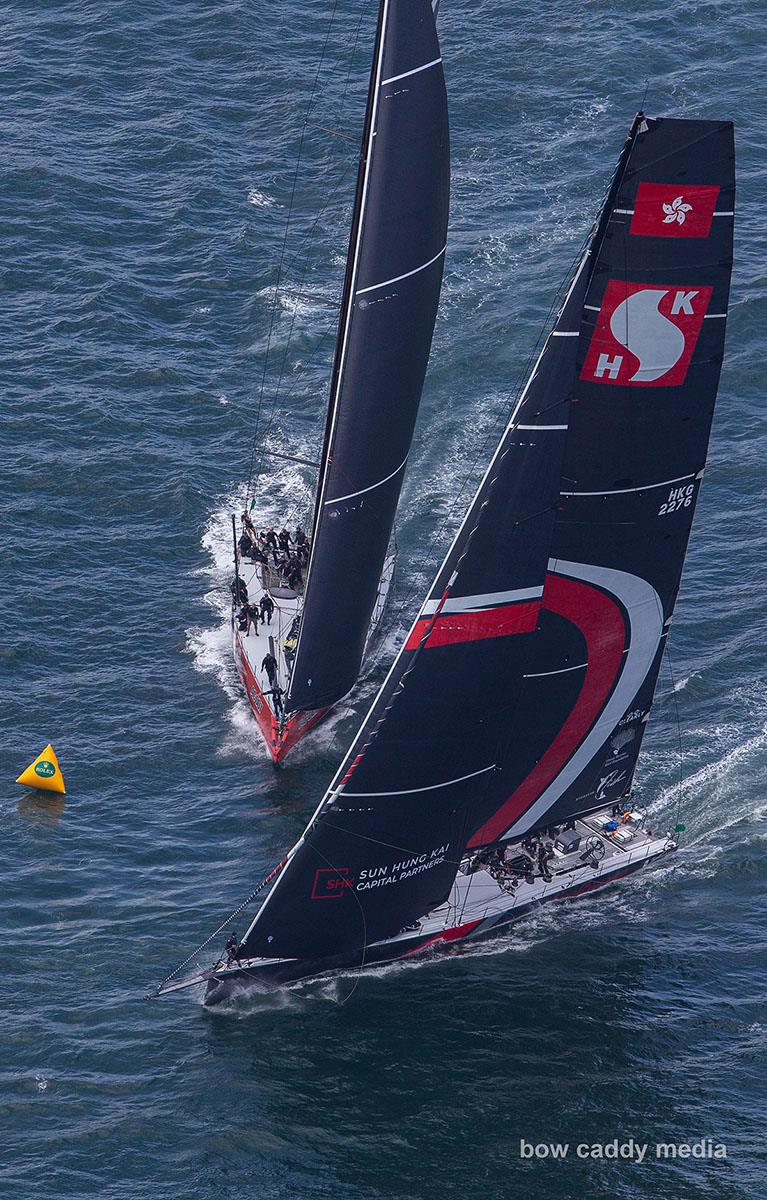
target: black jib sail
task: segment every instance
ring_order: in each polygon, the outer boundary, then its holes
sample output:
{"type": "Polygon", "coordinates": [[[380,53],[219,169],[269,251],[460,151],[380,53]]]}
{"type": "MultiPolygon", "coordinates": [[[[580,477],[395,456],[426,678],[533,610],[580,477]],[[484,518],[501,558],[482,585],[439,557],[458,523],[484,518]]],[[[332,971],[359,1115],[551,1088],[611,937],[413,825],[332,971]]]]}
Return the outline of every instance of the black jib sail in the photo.
{"type": "Polygon", "coordinates": [[[287,699],[287,710],[318,709],[334,703],[350,690],[358,675],[402,485],[430,349],[443,272],[449,201],[449,145],[446,92],[434,17],[429,0],[382,0],[368,103],[316,509],[312,545],[298,644],[287,699]]]}
{"type": "Polygon", "coordinates": [[[632,126],[613,184],[561,311],[448,556],[346,760],[245,938],[244,951],[252,956],[331,958],[395,934],[446,899],[464,851],[587,813],[625,796],[631,784],[679,585],[706,454],[722,358],[732,255],[734,188],[733,132],[731,124],[639,117],[632,126]]]}

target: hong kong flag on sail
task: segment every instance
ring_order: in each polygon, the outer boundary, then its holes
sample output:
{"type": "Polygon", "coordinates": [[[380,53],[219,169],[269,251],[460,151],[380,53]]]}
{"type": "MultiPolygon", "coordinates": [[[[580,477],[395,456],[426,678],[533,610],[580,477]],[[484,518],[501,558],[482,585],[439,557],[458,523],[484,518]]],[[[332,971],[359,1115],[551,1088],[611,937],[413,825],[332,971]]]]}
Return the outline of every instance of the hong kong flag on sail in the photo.
{"type": "Polygon", "coordinates": [[[709,286],[658,286],[609,279],[580,377],[591,382],[630,386],[679,386],[684,382],[713,289],[709,286]]]}
{"type": "Polygon", "coordinates": [[[661,237],[708,237],[720,187],[711,185],[660,184],[641,182],[638,188],[629,232],[633,235],[661,237]]]}

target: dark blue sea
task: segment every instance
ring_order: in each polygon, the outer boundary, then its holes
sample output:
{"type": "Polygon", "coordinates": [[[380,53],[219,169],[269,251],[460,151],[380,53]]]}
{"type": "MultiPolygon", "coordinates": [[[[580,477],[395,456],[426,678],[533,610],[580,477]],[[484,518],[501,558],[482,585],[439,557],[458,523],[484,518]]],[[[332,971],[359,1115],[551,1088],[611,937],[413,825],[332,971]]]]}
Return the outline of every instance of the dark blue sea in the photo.
{"type": "MultiPolygon", "coordinates": [[[[754,0],[649,0],[644,4],[442,0],[440,25],[451,106],[454,196],[443,299],[399,524],[400,579],[376,656],[350,702],[277,773],[259,743],[228,652],[229,515],[243,499],[256,427],[275,451],[313,458],[320,442],[376,9],[371,0],[132,1],[20,0],[2,5],[0,139],[0,275],[2,430],[0,977],[0,1197],[4,1200],[403,1200],[472,1197],[760,1200],[765,1195],[767,752],[763,342],[767,309],[765,10],[754,0]],[[732,315],[711,453],[670,648],[636,784],[657,825],[683,820],[688,830],[674,862],[578,905],[551,909],[465,955],[296,987],[230,1012],[208,1013],[191,993],[149,1004],[143,995],[201,942],[292,844],[338,763],[487,461],[555,297],[599,205],[634,111],[644,103],[648,113],[736,120],[739,203],[732,315]],[[51,740],[69,789],[61,800],[18,788],[14,777],[51,740]],[[265,387],[259,402],[274,284],[295,176],[296,189],[265,387]],[[726,1158],[656,1159],[655,1143],[700,1143],[726,1145],[726,1158]],[[576,1147],[630,1142],[648,1144],[647,1158],[578,1157],[576,1147]],[[520,1142],[568,1144],[567,1160],[520,1156],[520,1142]],[[295,158],[312,93],[298,177],[295,158]]],[[[271,459],[257,481],[258,512],[276,520],[305,514],[311,499],[312,471],[271,459]]]]}

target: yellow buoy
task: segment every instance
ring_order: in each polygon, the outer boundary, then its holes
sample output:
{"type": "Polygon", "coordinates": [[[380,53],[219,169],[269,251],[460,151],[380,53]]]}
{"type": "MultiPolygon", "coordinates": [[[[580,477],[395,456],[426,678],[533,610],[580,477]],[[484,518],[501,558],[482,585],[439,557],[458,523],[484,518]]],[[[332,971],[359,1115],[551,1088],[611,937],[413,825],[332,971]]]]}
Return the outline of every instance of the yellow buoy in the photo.
{"type": "Polygon", "coordinates": [[[64,781],[55,752],[49,743],[32,763],[27,767],[17,779],[17,783],[30,787],[65,794],[64,781]]]}

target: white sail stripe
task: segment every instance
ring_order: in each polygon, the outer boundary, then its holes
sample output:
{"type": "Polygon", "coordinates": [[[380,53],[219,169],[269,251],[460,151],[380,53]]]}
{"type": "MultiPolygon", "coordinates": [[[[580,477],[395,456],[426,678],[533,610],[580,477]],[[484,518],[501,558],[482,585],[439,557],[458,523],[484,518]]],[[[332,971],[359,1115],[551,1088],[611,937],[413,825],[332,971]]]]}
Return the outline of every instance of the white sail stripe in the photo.
{"type": "Polygon", "coordinates": [[[607,489],[595,491],[564,491],[560,492],[560,496],[595,496],[634,493],[657,488],[699,477],[700,473],[690,473],[684,476],[638,487],[625,488],[621,489],[607,489]]]}
{"type": "Polygon", "coordinates": [[[726,319],[728,314],[726,312],[722,313],[707,313],[704,315],[704,319],[726,319]]]}
{"type": "Polygon", "coordinates": [[[345,798],[355,798],[362,799],[385,796],[391,796],[413,794],[418,794],[422,792],[444,788],[491,771],[496,768],[496,763],[463,776],[431,785],[402,790],[366,793],[356,793],[339,790],[334,795],[341,795],[345,798]]]}
{"type": "Polygon", "coordinates": [[[402,470],[407,462],[409,455],[409,451],[400,465],[392,472],[384,478],[369,486],[358,491],[323,502],[325,506],[333,505],[366,493],[379,487],[390,480],[402,470]]]}
{"type": "Polygon", "coordinates": [[[440,600],[434,600],[426,601],[421,610],[420,616],[431,616],[440,608],[440,613],[452,613],[469,612],[506,605],[518,601],[538,599],[543,595],[543,585],[509,591],[452,598],[447,600],[440,606],[440,600]]]}
{"type": "Polygon", "coordinates": [[[630,626],[630,643],[618,681],[594,725],[562,769],[541,795],[503,836],[517,836],[530,828],[556,803],[592,760],[629,708],[651,669],[660,644],[664,618],[660,597],[649,582],[632,574],[608,568],[560,560],[549,560],[549,569],[557,574],[573,577],[602,588],[619,599],[629,614],[630,626]]]}
{"type": "MultiPolygon", "coordinates": [[[[735,215],[733,210],[720,210],[712,212],[712,217],[731,217],[735,215]]],[[[636,211],[633,209],[622,209],[616,208],[612,210],[614,214],[627,215],[633,215],[636,211]]]]}
{"type": "Polygon", "coordinates": [[[563,331],[553,330],[551,336],[554,337],[579,337],[579,331],[563,331]]]}
{"type": "Polygon", "coordinates": [[[600,306],[584,304],[584,309],[591,311],[597,312],[601,311],[600,306]]]}
{"type": "Polygon", "coordinates": [[[413,69],[386,79],[382,80],[380,86],[386,85],[414,75],[437,65],[442,62],[442,56],[438,58],[413,69]]]}
{"type": "Polygon", "coordinates": [[[561,430],[567,430],[569,426],[565,424],[551,425],[518,424],[515,428],[519,430],[542,430],[546,431],[561,430]]]}
{"type": "Polygon", "coordinates": [[[577,670],[585,669],[588,665],[588,660],[586,662],[569,667],[546,672],[524,674],[522,678],[536,678],[547,677],[577,670]]]}
{"type": "Polygon", "coordinates": [[[370,291],[382,288],[410,277],[424,270],[434,263],[446,252],[447,242],[440,251],[428,261],[410,271],[396,277],[393,277],[380,283],[363,288],[356,291],[355,295],[359,296],[370,291]]]}

